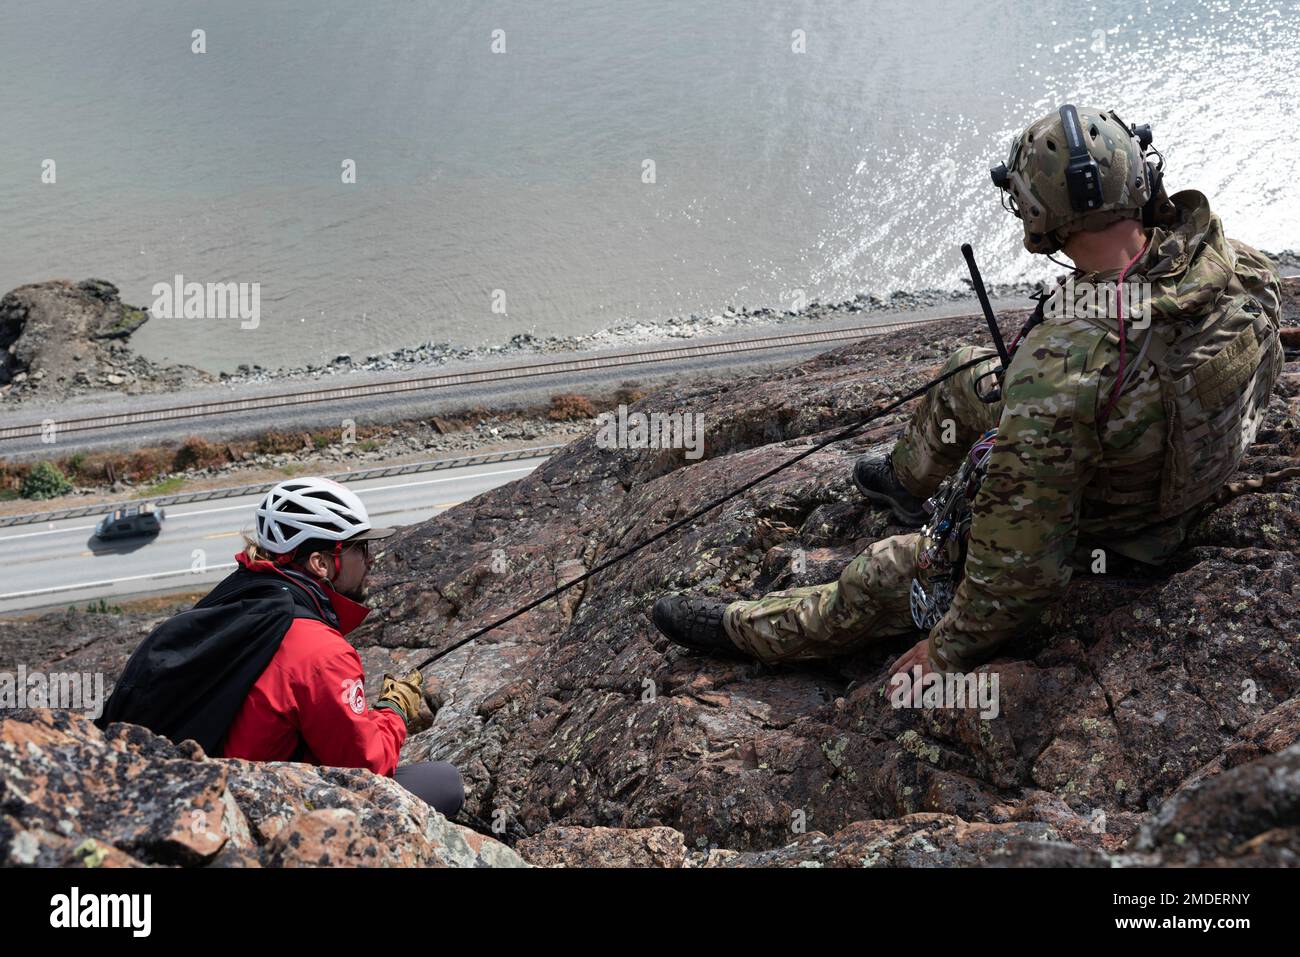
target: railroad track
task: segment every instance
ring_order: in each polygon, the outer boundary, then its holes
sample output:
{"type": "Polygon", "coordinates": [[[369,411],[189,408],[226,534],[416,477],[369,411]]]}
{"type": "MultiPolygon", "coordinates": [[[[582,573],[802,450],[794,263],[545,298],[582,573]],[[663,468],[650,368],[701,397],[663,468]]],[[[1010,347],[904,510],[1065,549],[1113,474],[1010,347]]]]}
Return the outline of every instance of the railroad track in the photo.
{"type": "Polygon", "coordinates": [[[0,441],[34,438],[49,434],[75,433],[244,412],[266,412],[272,409],[437,389],[477,383],[491,383],[714,356],[759,352],[812,344],[850,341],[918,327],[955,317],[939,317],[829,330],[786,334],[746,339],[541,362],[485,370],[415,377],[348,386],[339,386],[183,405],[142,411],[58,419],[49,418],[0,428],[0,441]]]}

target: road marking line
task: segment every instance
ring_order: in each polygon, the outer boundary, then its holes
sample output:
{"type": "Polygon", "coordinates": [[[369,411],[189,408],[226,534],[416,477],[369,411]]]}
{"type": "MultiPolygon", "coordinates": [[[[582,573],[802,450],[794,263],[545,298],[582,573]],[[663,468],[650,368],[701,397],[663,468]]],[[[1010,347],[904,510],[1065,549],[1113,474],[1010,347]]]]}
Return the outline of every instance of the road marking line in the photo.
{"type": "Polygon", "coordinates": [[[0,594],[0,600],[19,598],[116,584],[124,582],[171,577],[182,575],[192,576],[235,567],[237,563],[233,562],[208,566],[203,571],[197,573],[191,568],[168,572],[151,573],[97,581],[19,592],[0,594]]]}
{"type": "Polygon", "coordinates": [[[534,471],[536,467],[494,471],[494,472],[475,473],[471,476],[453,477],[426,480],[389,486],[374,487],[356,490],[360,496],[368,492],[374,492],[405,489],[419,486],[442,483],[453,481],[463,481],[469,478],[481,478],[530,472],[534,471]]]}
{"type": "MultiPolygon", "coordinates": [[[[453,476],[388,486],[358,489],[356,493],[364,499],[367,493],[405,489],[415,487],[470,479],[533,472],[537,466],[482,473],[477,472],[462,476],[453,476]]],[[[168,527],[176,527],[172,524],[175,520],[196,516],[232,511],[248,511],[249,504],[243,504],[184,512],[176,512],[168,507],[165,521],[168,527]]],[[[97,524],[44,530],[0,537],[1,542],[54,534],[67,534],[96,528],[97,524]]],[[[402,509],[391,509],[386,512],[376,512],[375,514],[391,514],[402,509]]]]}
{"type": "Polygon", "coordinates": [[[87,525],[85,526],[77,526],[65,528],[52,528],[36,532],[22,533],[16,535],[0,536],[0,542],[53,534],[63,534],[93,529],[98,525],[87,525]]]}

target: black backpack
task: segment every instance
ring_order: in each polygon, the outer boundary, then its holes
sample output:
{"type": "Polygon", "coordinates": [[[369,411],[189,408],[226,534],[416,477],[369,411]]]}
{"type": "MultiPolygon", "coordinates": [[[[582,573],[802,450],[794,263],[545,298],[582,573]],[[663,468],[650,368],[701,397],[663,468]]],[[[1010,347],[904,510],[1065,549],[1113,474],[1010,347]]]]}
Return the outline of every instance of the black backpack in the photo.
{"type": "Polygon", "coordinates": [[[336,628],[340,627],[327,596],[308,577],[287,569],[281,574],[253,572],[241,566],[192,608],[158,625],[130,657],[96,724],[102,729],[114,721],[141,725],[176,742],[194,738],[210,756],[216,754],[247,694],[272,659],[295,618],[312,618],[336,628]]]}

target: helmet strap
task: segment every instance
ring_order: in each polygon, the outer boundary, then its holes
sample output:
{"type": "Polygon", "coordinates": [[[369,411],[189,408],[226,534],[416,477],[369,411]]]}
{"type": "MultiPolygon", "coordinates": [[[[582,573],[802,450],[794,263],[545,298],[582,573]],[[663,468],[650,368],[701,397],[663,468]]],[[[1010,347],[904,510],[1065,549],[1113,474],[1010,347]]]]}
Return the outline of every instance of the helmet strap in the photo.
{"type": "Polygon", "coordinates": [[[1146,251],[1150,243],[1149,236],[1141,248],[1121,271],[1117,283],[1116,307],[1117,317],[1119,357],[1115,382],[1106,408],[1101,420],[1103,424],[1108,421],[1115,407],[1125,377],[1126,361],[1126,347],[1127,343],[1123,307],[1123,291],[1124,283],[1129,272],[1146,251]]]}
{"type": "MultiPolygon", "coordinates": [[[[288,566],[293,562],[299,550],[295,547],[292,551],[273,556],[273,563],[279,566],[288,566]]],[[[341,554],[343,541],[336,541],[332,555],[334,566],[334,578],[338,577],[341,571],[341,554]]],[[[333,584],[331,579],[327,577],[322,581],[333,590],[333,584]]]]}

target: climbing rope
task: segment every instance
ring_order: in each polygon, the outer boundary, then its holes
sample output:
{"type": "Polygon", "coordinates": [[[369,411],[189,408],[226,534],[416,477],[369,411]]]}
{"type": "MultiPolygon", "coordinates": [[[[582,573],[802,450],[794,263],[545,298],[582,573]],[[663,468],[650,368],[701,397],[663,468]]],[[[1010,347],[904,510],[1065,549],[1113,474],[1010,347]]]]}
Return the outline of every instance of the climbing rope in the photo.
{"type": "Polygon", "coordinates": [[[455,650],[555,598],[677,531],[690,525],[704,515],[750,490],[766,480],[830,445],[856,435],[872,422],[894,411],[955,375],[989,359],[986,354],[959,365],[847,427],[729,492],[713,500],[640,542],[618,553],[579,576],[466,636],[421,662],[416,668],[421,670],[455,650]]]}

